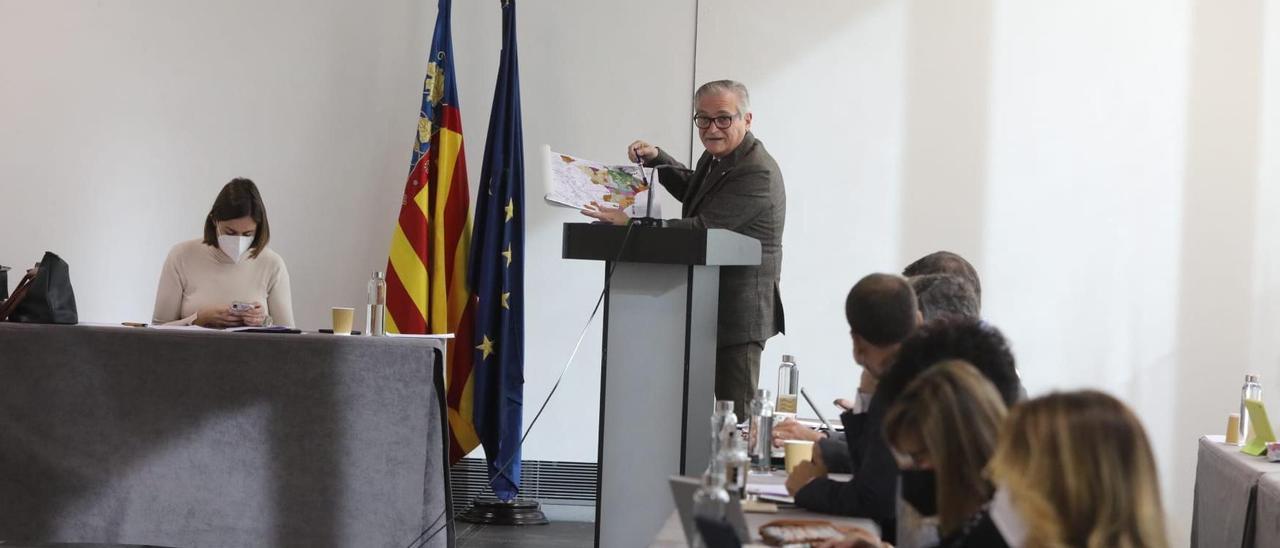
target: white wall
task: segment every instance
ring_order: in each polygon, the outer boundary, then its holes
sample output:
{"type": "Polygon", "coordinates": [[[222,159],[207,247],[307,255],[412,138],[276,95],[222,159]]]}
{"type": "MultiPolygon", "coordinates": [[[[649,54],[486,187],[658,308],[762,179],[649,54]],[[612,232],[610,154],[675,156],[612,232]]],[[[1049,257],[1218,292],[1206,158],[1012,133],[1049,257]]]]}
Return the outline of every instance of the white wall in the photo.
{"type": "MultiPolygon", "coordinates": [[[[1280,201],[1274,155],[1280,122],[1265,90],[1275,88],[1277,17],[1271,3],[1155,0],[1057,2],[996,1],[808,2],[786,12],[766,1],[702,0],[698,38],[698,80],[733,75],[752,88],[757,135],[767,143],[786,174],[789,203],[783,281],[790,335],[769,342],[766,363],[785,352],[798,354],[805,384],[820,401],[848,393],[857,381],[840,312],[840,299],[857,278],[871,271],[898,271],[910,260],[935,249],[953,249],[974,260],[984,279],[984,315],[1009,336],[1031,394],[1086,387],[1101,388],[1125,400],[1141,414],[1156,447],[1175,545],[1187,539],[1197,436],[1222,431],[1227,413],[1235,411],[1241,377],[1248,370],[1276,379],[1280,226],[1272,215],[1280,201]]],[[[760,382],[773,384],[772,371],[766,368],[760,382]]]]}
{"type": "MultiPolygon", "coordinates": [[[[162,260],[174,242],[199,237],[204,216],[221,185],[234,176],[252,177],[261,187],[273,227],[272,247],[284,256],[291,272],[296,320],[303,329],[325,327],[331,305],[361,305],[369,273],[383,269],[408,165],[436,3],[401,0],[372,4],[336,1],[251,2],[143,1],[38,3],[0,0],[0,209],[0,264],[35,262],[46,249],[55,250],[71,264],[82,322],[148,321],[162,260]]],[[[575,211],[551,208],[542,203],[537,154],[542,146],[606,161],[625,161],[625,146],[636,137],[659,142],[679,157],[689,157],[688,105],[692,84],[693,7],[678,0],[622,6],[581,0],[519,3],[520,60],[528,182],[526,422],[531,418],[560,372],[603,284],[600,264],[560,260],[561,223],[586,220],[575,211]]],[[[501,18],[497,2],[454,2],[454,45],[472,192],[476,189],[497,67],[501,18]]],[[[524,452],[528,458],[579,461],[595,460],[600,330],[597,322],[524,452]]]]}
{"type": "MultiPolygon", "coordinates": [[[[870,271],[894,271],[923,253],[946,247],[972,258],[984,277],[984,314],[1010,337],[1031,393],[1088,386],[1109,390],[1141,412],[1158,454],[1176,545],[1186,539],[1196,436],[1222,429],[1246,370],[1277,380],[1280,302],[1280,169],[1280,109],[1276,108],[1280,11],[1266,0],[1131,0],[1124,2],[810,0],[782,9],[768,0],[666,0],[641,4],[526,0],[519,5],[525,139],[529,176],[526,422],[554,383],[601,285],[600,265],[559,260],[560,224],[580,217],[539,203],[537,152],[541,145],[601,160],[621,161],[626,143],[642,137],[689,158],[689,94],[698,81],[739,78],[752,88],[756,132],[781,164],[789,188],[783,286],[790,335],[769,341],[761,380],[770,387],[780,353],[798,355],[806,385],[820,402],[850,393],[856,383],[840,304],[850,284],[870,271]]],[[[323,327],[329,305],[359,303],[369,271],[382,268],[407,162],[435,5],[399,0],[370,5],[344,2],[0,2],[0,212],[0,263],[27,263],[52,248],[70,261],[85,321],[147,319],[160,263],[172,243],[199,235],[200,221],[220,185],[235,175],[259,181],[273,219],[274,243],[293,271],[296,313],[302,327],[323,327]]],[[[499,44],[498,3],[459,1],[454,8],[455,51],[473,190],[479,171],[499,44]]],[[[526,459],[594,460],[599,328],[597,323],[525,450],[526,459]]]]}

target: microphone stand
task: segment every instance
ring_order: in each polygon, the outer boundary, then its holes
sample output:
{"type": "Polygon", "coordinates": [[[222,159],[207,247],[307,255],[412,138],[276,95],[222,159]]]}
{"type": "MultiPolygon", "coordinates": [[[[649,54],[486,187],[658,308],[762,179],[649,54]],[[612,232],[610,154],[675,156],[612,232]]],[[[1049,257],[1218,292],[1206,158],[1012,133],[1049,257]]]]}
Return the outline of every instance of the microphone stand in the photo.
{"type": "MultiPolygon", "coordinates": [[[[643,164],[643,160],[637,157],[637,162],[642,179],[645,183],[646,187],[646,203],[645,216],[633,219],[632,223],[644,227],[662,227],[662,220],[652,216],[653,197],[655,193],[655,189],[653,184],[645,174],[645,168],[643,164]]],[[[657,166],[654,170],[656,174],[657,166]]]]}
{"type": "MultiPolygon", "coordinates": [[[[647,195],[645,217],[632,218],[632,223],[647,227],[660,227],[664,225],[662,219],[652,216],[652,208],[655,191],[654,184],[645,176],[643,160],[637,162],[640,167],[641,176],[647,187],[647,195]]],[[[684,167],[678,164],[669,163],[652,166],[651,168],[656,175],[658,169],[669,169],[693,174],[695,170],[684,167]]]]}

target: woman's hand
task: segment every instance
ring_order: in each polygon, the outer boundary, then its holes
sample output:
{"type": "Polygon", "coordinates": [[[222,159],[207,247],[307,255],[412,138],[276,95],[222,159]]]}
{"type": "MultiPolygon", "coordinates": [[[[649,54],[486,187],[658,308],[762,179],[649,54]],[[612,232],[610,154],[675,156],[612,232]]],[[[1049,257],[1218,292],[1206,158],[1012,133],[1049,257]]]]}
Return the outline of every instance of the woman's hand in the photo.
{"type": "Polygon", "coordinates": [[[261,327],[264,326],[266,315],[265,309],[261,302],[255,302],[250,303],[253,305],[251,309],[238,313],[239,317],[245,326],[261,327]]]}
{"type": "Polygon", "coordinates": [[[243,325],[242,317],[231,311],[229,307],[211,307],[199,311],[193,323],[195,325],[210,328],[222,328],[233,327],[243,325]]]}

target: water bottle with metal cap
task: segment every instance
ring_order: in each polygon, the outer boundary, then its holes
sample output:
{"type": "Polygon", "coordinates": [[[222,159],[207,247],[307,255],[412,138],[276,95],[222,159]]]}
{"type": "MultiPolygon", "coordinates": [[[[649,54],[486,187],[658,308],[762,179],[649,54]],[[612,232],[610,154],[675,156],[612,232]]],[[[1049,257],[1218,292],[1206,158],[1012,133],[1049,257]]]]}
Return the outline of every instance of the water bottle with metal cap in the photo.
{"type": "Polygon", "coordinates": [[[778,370],[777,399],[775,413],[788,415],[794,417],[798,411],[799,381],[799,370],[793,355],[783,355],[781,364],[778,370]]]}
{"type": "Polygon", "coordinates": [[[774,407],[770,393],[767,389],[758,389],[751,403],[751,420],[749,426],[749,455],[753,471],[762,472],[771,472],[772,434],[774,407]]]}
{"type": "Polygon", "coordinates": [[[365,334],[375,336],[385,336],[385,310],[387,291],[387,285],[382,271],[375,271],[368,285],[368,293],[369,299],[366,312],[366,325],[365,334]]]}
{"type": "Polygon", "coordinates": [[[1259,382],[1259,377],[1254,374],[1247,374],[1242,389],[1240,408],[1239,435],[1239,440],[1242,445],[1247,443],[1247,437],[1251,433],[1249,416],[1245,404],[1247,400],[1261,401],[1262,397],[1262,388],[1259,382]]]}

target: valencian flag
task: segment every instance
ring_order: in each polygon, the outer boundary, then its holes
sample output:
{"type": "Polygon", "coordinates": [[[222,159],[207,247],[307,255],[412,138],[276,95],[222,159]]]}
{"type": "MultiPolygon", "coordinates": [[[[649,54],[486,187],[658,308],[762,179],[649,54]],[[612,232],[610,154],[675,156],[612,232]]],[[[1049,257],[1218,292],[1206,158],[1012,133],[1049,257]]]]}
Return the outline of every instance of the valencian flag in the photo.
{"type": "Polygon", "coordinates": [[[521,115],[517,61],[515,5],[512,0],[502,2],[503,36],[500,64],[478,189],[470,274],[476,298],[475,329],[472,340],[475,377],[474,415],[476,428],[485,451],[492,488],[498,499],[509,502],[518,494],[520,475],[520,443],[522,423],[523,372],[524,183],[521,115]]]}
{"type": "MultiPolygon", "coordinates": [[[[440,0],[424,85],[415,146],[390,251],[387,272],[387,331],[407,334],[456,333],[456,341],[471,340],[471,297],[466,284],[470,242],[469,193],[450,30],[450,0],[440,0]]],[[[472,419],[472,352],[456,351],[452,340],[447,347],[447,402],[450,431],[450,463],[456,462],[479,444],[472,419]]]]}

